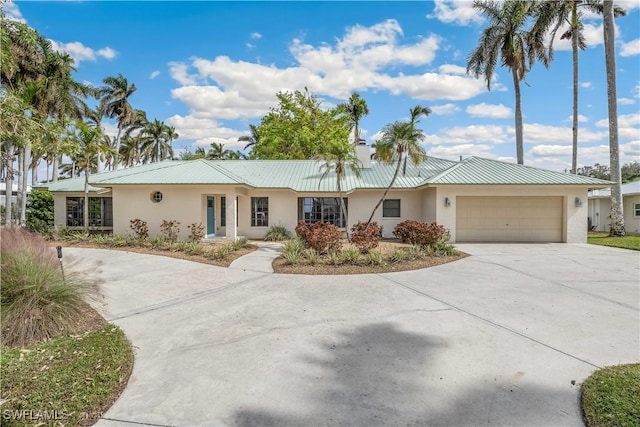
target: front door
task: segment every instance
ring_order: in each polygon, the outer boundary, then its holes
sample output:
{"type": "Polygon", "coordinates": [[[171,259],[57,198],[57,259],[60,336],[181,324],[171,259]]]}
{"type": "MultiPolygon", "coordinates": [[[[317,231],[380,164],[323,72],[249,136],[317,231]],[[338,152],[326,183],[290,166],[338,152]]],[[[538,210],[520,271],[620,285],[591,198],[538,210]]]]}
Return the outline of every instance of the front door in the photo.
{"type": "Polygon", "coordinates": [[[211,236],[215,235],[215,196],[207,196],[207,236],[211,236]]]}

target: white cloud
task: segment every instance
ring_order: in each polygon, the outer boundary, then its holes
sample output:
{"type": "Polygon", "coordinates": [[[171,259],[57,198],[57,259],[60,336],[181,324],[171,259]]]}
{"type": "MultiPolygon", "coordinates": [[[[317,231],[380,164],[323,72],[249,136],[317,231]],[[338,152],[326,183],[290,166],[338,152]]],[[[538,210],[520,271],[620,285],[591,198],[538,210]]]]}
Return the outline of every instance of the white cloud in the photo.
{"type": "Polygon", "coordinates": [[[622,43],[620,50],[620,54],[622,57],[635,56],[640,54],[640,38],[631,41],[626,43],[622,43]]]}
{"type": "Polygon", "coordinates": [[[507,107],[502,104],[495,105],[484,103],[470,105],[466,108],[466,112],[470,115],[474,117],[504,118],[508,118],[513,117],[513,112],[511,108],[507,107]]]}
{"type": "Polygon", "coordinates": [[[590,88],[592,85],[592,83],[590,82],[580,82],[580,87],[583,88],[590,88]]]}
{"type": "MultiPolygon", "coordinates": [[[[169,62],[169,74],[182,86],[172,90],[172,96],[189,106],[189,117],[197,119],[205,118],[222,120],[258,118],[263,115],[275,104],[277,92],[299,90],[305,87],[320,97],[331,97],[340,100],[347,99],[353,91],[385,91],[419,100],[465,100],[486,92],[484,81],[467,75],[463,67],[450,64],[439,67],[438,71],[412,74],[397,72],[398,67],[428,66],[434,59],[441,43],[440,37],[432,34],[411,43],[404,43],[402,29],[396,20],[387,20],[368,27],[358,25],[346,29],[344,36],[331,44],[312,45],[295,38],[288,47],[293,59],[292,64],[286,67],[236,60],[226,56],[219,56],[212,59],[202,58],[192,58],[187,62],[169,62]]],[[[504,88],[502,84],[496,83],[496,89],[504,88]]]]}
{"type": "Polygon", "coordinates": [[[158,70],[153,71],[150,75],[149,78],[149,79],[153,79],[152,80],[156,78],[156,77],[160,75],[160,71],[158,70]]]}
{"type": "Polygon", "coordinates": [[[12,1],[2,2],[2,6],[1,6],[6,18],[15,21],[26,23],[26,21],[23,16],[17,5],[12,1]]]}
{"type": "Polygon", "coordinates": [[[213,142],[224,143],[226,148],[231,149],[242,149],[246,143],[236,141],[241,136],[247,132],[245,132],[228,128],[221,125],[215,120],[208,118],[195,118],[191,116],[186,116],[174,115],[165,120],[166,123],[176,128],[176,132],[180,135],[180,139],[188,139],[195,140],[192,146],[208,146],[213,142]]]}
{"type": "Polygon", "coordinates": [[[637,102],[630,98],[620,98],[619,97],[618,102],[620,105],[632,105],[636,103],[637,102]]]}
{"type": "Polygon", "coordinates": [[[96,50],[85,45],[80,42],[63,43],[52,40],[50,40],[53,49],[59,52],[66,53],[74,60],[75,64],[80,64],[81,61],[96,61],[100,57],[110,60],[117,56],[117,53],[113,48],[107,47],[96,50]]]}
{"type": "MultiPolygon", "coordinates": [[[[631,113],[633,114],[621,115],[618,116],[618,128],[627,127],[632,127],[636,126],[636,127],[640,126],[640,113],[631,113]]],[[[596,122],[596,126],[603,128],[608,128],[609,124],[608,119],[603,119],[596,122]]]]}
{"type": "MultiPolygon", "coordinates": [[[[583,115],[579,114],[578,115],[578,122],[581,123],[585,123],[589,121],[587,117],[583,115]]],[[[566,122],[573,122],[573,115],[570,116],[569,115],[565,121],[566,122]]]]}
{"type": "MultiPolygon", "coordinates": [[[[524,124],[523,134],[525,143],[546,143],[555,142],[570,145],[573,139],[571,127],[563,127],[546,125],[535,123],[524,124]]],[[[587,129],[581,128],[579,131],[579,139],[582,143],[591,142],[598,142],[606,138],[606,134],[602,132],[597,132],[587,129]]]]}
{"type": "Polygon", "coordinates": [[[431,135],[426,135],[426,141],[433,144],[466,144],[485,143],[500,144],[509,141],[513,138],[513,129],[507,126],[487,125],[473,125],[464,127],[455,127],[440,129],[437,134],[431,135]]]}
{"type": "Polygon", "coordinates": [[[482,16],[473,7],[473,2],[468,0],[435,0],[435,8],[433,14],[427,15],[427,18],[435,18],[445,23],[452,23],[462,25],[467,25],[471,23],[479,23],[483,22],[482,16]]]}
{"type": "Polygon", "coordinates": [[[451,103],[447,103],[447,104],[432,106],[429,107],[434,115],[448,115],[453,114],[458,111],[460,111],[460,108],[456,105],[451,103]]]}
{"type": "Polygon", "coordinates": [[[246,43],[245,46],[248,49],[252,49],[256,47],[256,46],[250,43],[246,43]]]}
{"type": "Polygon", "coordinates": [[[253,32],[250,34],[250,38],[255,40],[260,39],[262,38],[262,34],[261,34],[257,32],[253,32]]]}

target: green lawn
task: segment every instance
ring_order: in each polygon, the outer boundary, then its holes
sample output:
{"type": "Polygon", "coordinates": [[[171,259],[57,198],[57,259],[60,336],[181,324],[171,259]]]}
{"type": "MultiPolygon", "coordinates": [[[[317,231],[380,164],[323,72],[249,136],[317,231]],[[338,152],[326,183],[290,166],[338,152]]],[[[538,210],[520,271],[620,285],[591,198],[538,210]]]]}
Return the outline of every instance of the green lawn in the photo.
{"type": "Polygon", "coordinates": [[[629,364],[603,368],[593,373],[582,385],[582,407],[586,425],[590,427],[637,427],[640,423],[640,364],[629,364]]]}
{"type": "Polygon", "coordinates": [[[640,236],[633,236],[629,235],[622,237],[611,237],[606,233],[588,233],[588,243],[593,244],[615,247],[626,249],[636,250],[640,251],[640,236]]]}
{"type": "Polygon", "coordinates": [[[59,337],[49,342],[23,347],[2,347],[0,366],[2,381],[2,426],[47,425],[62,425],[67,426],[92,425],[117,398],[127,383],[133,365],[133,351],[123,332],[117,326],[109,324],[95,331],[80,335],[59,337]]]}

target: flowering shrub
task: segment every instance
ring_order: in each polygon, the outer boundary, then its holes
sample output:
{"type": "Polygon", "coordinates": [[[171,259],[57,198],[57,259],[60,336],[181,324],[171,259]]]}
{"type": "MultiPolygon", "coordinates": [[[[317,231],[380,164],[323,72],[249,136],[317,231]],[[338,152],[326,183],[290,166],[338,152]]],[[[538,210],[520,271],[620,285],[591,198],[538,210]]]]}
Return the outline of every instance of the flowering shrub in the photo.
{"type": "Polygon", "coordinates": [[[368,226],[366,222],[358,221],[351,229],[351,243],[357,247],[361,253],[367,253],[372,249],[376,248],[379,244],[379,240],[382,235],[382,227],[375,222],[371,222],[368,226]]]}
{"type": "Polygon", "coordinates": [[[341,231],[334,225],[330,223],[322,222],[307,224],[303,222],[299,222],[295,230],[297,235],[305,241],[305,245],[319,253],[326,253],[330,251],[337,251],[341,249],[341,231]]]}
{"type": "Polygon", "coordinates": [[[410,220],[399,223],[394,229],[393,234],[403,242],[424,247],[435,247],[440,241],[448,241],[449,237],[449,231],[443,226],[436,223],[423,223],[410,220]]]}

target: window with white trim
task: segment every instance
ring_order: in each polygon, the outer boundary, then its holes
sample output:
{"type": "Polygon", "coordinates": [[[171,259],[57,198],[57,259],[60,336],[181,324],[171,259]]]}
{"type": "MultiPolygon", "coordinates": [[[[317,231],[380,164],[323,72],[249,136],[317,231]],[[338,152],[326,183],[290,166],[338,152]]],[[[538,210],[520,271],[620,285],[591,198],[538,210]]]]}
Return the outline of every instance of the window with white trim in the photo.
{"type": "Polygon", "coordinates": [[[640,217],[640,203],[635,203],[634,206],[634,216],[636,217],[640,217]]]}

